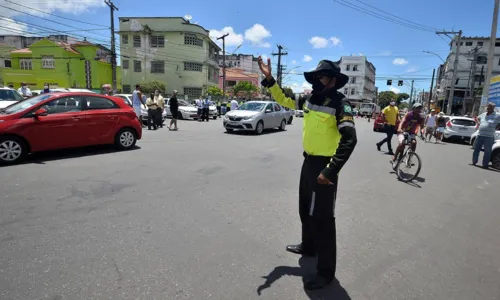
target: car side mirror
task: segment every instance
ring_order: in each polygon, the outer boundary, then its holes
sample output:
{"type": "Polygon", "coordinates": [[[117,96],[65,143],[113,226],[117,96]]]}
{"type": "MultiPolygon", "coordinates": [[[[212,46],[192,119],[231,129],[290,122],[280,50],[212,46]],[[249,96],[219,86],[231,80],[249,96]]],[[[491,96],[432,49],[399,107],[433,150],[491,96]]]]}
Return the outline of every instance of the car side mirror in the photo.
{"type": "Polygon", "coordinates": [[[47,116],[48,114],[47,110],[43,108],[38,109],[34,114],[34,117],[37,118],[41,116],[47,116]]]}
{"type": "Polygon", "coordinates": [[[266,108],[265,113],[272,113],[272,110],[271,109],[267,109],[266,108]]]}

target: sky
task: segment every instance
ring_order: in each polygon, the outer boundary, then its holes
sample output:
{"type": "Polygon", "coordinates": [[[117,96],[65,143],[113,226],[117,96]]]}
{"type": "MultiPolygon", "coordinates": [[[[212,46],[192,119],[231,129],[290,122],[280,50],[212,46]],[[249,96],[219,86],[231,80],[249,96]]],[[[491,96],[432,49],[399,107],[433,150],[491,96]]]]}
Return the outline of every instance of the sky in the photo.
{"type": "MultiPolygon", "coordinates": [[[[339,60],[342,55],[364,55],[375,65],[379,91],[390,90],[409,93],[412,79],[416,90],[429,90],[433,68],[437,67],[448,55],[450,37],[435,35],[436,30],[456,31],[462,30],[464,36],[490,36],[494,0],[479,0],[471,7],[471,1],[459,0],[426,0],[414,1],[402,0],[320,0],[310,1],[288,0],[241,2],[225,0],[211,1],[194,0],[169,2],[157,0],[115,0],[114,4],[120,9],[115,14],[115,23],[118,27],[118,17],[131,17],[192,16],[191,22],[202,25],[213,37],[229,32],[226,42],[226,52],[259,55],[272,58],[272,64],[276,63],[277,44],[282,45],[289,55],[283,57],[283,63],[286,67],[284,85],[292,87],[297,93],[308,87],[302,72],[314,69],[320,59],[339,60]],[[393,79],[393,86],[386,86],[387,79],[393,79]],[[404,86],[396,86],[399,79],[404,79],[404,86]],[[429,54],[422,51],[429,51],[436,54],[429,54]]],[[[85,36],[96,42],[103,43],[110,40],[109,25],[109,10],[102,0],[0,0],[0,34],[38,33],[51,30],[64,31],[79,37],[85,36]]]]}

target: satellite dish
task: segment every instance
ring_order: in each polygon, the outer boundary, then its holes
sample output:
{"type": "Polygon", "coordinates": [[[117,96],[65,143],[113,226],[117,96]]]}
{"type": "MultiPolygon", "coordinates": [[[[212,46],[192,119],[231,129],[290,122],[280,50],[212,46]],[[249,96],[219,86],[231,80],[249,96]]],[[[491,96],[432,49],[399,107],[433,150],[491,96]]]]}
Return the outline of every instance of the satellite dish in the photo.
{"type": "Polygon", "coordinates": [[[192,18],[192,16],[188,14],[183,17],[189,22],[192,18]]]}

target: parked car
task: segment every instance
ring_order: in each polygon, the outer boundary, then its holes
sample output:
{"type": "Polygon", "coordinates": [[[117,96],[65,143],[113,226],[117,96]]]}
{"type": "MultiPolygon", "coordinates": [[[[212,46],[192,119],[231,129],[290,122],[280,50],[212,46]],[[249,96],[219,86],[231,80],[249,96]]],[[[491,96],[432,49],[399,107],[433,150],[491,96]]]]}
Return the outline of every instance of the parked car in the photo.
{"type": "Polygon", "coordinates": [[[494,169],[500,170],[500,139],[497,139],[493,145],[492,149],[491,160],[492,165],[494,169]]]}
{"type": "Polygon", "coordinates": [[[126,150],[133,148],[137,140],[142,138],[142,127],[133,109],[124,103],[120,98],[98,94],[80,93],[50,93],[33,97],[16,103],[0,111],[0,163],[11,164],[19,162],[28,154],[43,151],[106,144],[115,144],[119,149],[126,150]]]}
{"type": "Polygon", "coordinates": [[[303,110],[295,110],[295,116],[298,117],[304,117],[304,113],[303,110]]]}
{"type": "MultiPolygon", "coordinates": [[[[373,131],[376,132],[385,132],[385,128],[384,123],[382,119],[382,113],[379,113],[375,119],[373,126],[373,131]]],[[[396,121],[395,132],[393,133],[396,133],[398,127],[400,122],[399,120],[396,121]]],[[[402,118],[401,119],[402,121],[402,118]]]]}
{"type": "MultiPolygon", "coordinates": [[[[178,101],[179,107],[179,114],[176,119],[184,120],[194,120],[198,119],[197,108],[188,102],[184,100],[179,99],[178,101]]],[[[172,117],[170,110],[170,99],[166,99],[166,113],[167,117],[172,117]]]]}
{"type": "MultiPolygon", "coordinates": [[[[53,88],[55,89],[50,89],[51,92],[79,92],[92,93],[96,93],[92,91],[87,89],[66,88],[53,88]]],[[[32,96],[36,96],[42,94],[43,90],[32,90],[32,96]]]]}
{"type": "Polygon", "coordinates": [[[262,134],[263,130],[277,127],[281,130],[285,130],[287,122],[285,113],[283,115],[283,109],[278,103],[269,101],[248,101],[243,104],[236,110],[232,110],[225,114],[223,120],[223,125],[227,132],[231,132],[234,130],[253,131],[257,134],[262,134]]]}
{"type": "Polygon", "coordinates": [[[465,140],[469,141],[472,135],[476,129],[476,123],[473,118],[453,116],[445,116],[446,120],[446,126],[444,130],[443,137],[444,139],[453,140],[465,140]]]}
{"type": "Polygon", "coordinates": [[[295,114],[294,110],[292,110],[286,107],[282,107],[282,110],[285,115],[287,122],[288,125],[291,125],[293,120],[294,112],[295,114]]]}
{"type": "Polygon", "coordinates": [[[132,98],[132,94],[116,94],[112,96],[117,97],[123,99],[125,103],[131,107],[133,107],[132,98]]]}
{"type": "MultiPolygon", "coordinates": [[[[474,144],[478,135],[479,131],[477,129],[471,136],[470,140],[470,144],[474,149],[474,144]]],[[[498,126],[497,124],[495,135],[495,140],[499,140],[500,138],[500,123],[498,126]]],[[[477,125],[476,128],[478,127],[477,125]]]]}
{"type": "Polygon", "coordinates": [[[21,95],[15,90],[11,88],[7,87],[0,87],[0,109],[4,108],[15,103],[24,99],[25,98],[21,95]]]}

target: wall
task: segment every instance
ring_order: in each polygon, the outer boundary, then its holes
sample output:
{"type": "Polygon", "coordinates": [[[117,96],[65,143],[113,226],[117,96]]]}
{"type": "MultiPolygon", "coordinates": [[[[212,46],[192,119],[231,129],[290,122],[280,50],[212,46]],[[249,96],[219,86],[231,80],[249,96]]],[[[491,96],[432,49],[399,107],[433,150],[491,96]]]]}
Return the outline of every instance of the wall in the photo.
{"type": "Polygon", "coordinates": [[[183,24],[183,18],[120,18],[120,31],[121,35],[120,42],[120,57],[122,67],[124,59],[129,61],[129,70],[122,69],[123,85],[129,85],[132,91],[136,84],[145,81],[157,80],[166,84],[166,95],[171,94],[173,89],[178,90],[180,96],[184,95],[184,88],[201,88],[204,94],[209,86],[218,85],[218,64],[216,58],[210,56],[210,48],[213,54],[218,48],[210,39],[206,30],[196,24],[183,24]],[[162,35],[165,39],[165,48],[157,48],[151,47],[151,35],[144,32],[144,25],[149,26],[152,35],[162,35]],[[184,44],[185,33],[190,33],[203,40],[203,46],[189,45],[184,44]],[[154,60],[164,61],[164,73],[151,73],[151,63],[154,60]],[[194,71],[184,71],[184,62],[202,63],[202,72],[194,71]],[[133,35],[140,35],[141,41],[141,48],[133,47],[133,35]],[[141,61],[142,72],[134,72],[134,60],[141,61]],[[128,44],[124,44],[122,39],[124,34],[128,35],[128,44]],[[208,80],[210,72],[213,79],[208,80]]]}

